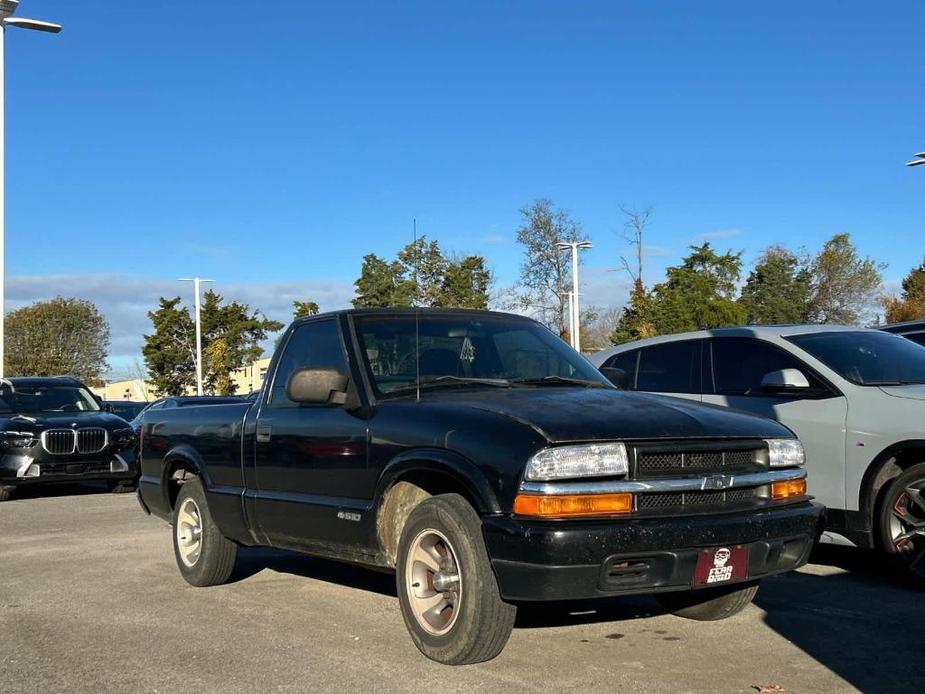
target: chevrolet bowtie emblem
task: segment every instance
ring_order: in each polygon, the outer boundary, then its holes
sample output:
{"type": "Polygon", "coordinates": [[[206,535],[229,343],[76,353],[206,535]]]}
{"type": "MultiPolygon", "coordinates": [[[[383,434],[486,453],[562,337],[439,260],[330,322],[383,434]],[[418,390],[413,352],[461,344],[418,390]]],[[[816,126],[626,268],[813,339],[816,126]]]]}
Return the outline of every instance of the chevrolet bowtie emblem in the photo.
{"type": "Polygon", "coordinates": [[[735,478],[731,475],[711,475],[704,479],[702,487],[703,490],[723,490],[732,487],[735,478]]]}

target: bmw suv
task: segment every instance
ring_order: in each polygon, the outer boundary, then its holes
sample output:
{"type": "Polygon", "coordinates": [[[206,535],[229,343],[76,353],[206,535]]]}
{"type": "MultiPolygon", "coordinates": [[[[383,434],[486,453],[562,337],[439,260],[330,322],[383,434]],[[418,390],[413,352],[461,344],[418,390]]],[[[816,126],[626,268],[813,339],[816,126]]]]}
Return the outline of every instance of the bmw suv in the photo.
{"type": "Polygon", "coordinates": [[[125,420],[101,408],[99,402],[80,380],[68,377],[18,377],[0,380],[0,501],[6,501],[20,487],[62,482],[101,480],[108,482],[113,491],[131,491],[139,473],[135,457],[135,433],[125,420]]]}

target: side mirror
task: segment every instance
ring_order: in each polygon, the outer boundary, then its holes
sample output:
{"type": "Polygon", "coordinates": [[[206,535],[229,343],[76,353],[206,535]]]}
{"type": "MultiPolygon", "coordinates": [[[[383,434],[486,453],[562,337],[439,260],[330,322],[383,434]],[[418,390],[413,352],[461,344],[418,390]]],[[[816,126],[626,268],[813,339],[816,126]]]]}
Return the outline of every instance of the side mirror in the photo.
{"type": "Polygon", "coordinates": [[[623,390],[627,390],[627,375],[624,369],[612,367],[601,367],[599,370],[601,374],[611,382],[616,388],[623,390]]]}
{"type": "Polygon", "coordinates": [[[811,387],[807,377],[799,369],[791,368],[787,368],[781,370],[773,371],[766,374],[761,381],[761,390],[766,392],[777,393],[784,393],[809,390],[811,387]]]}
{"type": "Polygon", "coordinates": [[[103,412],[104,411],[108,413],[112,413],[114,411],[113,407],[110,403],[106,403],[102,405],[103,412]]]}
{"type": "Polygon", "coordinates": [[[287,398],[291,401],[302,404],[344,404],[346,400],[346,393],[348,385],[348,380],[347,376],[334,367],[313,367],[298,369],[292,373],[287,381],[285,390],[287,398]]]}

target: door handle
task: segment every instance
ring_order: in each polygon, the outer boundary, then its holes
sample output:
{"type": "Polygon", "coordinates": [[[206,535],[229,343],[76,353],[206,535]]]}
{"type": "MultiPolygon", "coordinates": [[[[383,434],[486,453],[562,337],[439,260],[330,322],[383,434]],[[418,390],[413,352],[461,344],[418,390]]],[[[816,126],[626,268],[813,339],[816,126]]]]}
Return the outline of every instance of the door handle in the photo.
{"type": "Polygon", "coordinates": [[[259,443],[266,443],[270,441],[271,437],[272,429],[270,425],[259,425],[256,429],[256,441],[259,443]]]}

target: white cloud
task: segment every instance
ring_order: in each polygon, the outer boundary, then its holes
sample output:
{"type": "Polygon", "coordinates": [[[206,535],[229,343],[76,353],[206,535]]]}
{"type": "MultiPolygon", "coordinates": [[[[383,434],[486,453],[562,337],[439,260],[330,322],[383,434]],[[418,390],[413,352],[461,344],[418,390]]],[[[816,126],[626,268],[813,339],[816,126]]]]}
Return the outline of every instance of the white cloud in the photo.
{"type": "Polygon", "coordinates": [[[476,238],[477,243],[484,245],[498,245],[503,244],[508,242],[508,240],[505,236],[499,235],[487,235],[476,238]]]}
{"type": "Polygon", "coordinates": [[[739,235],[743,232],[737,228],[727,228],[725,229],[719,229],[702,233],[695,238],[701,242],[706,241],[731,238],[739,235]]]}
{"type": "MultiPolygon", "coordinates": [[[[146,313],[156,307],[159,297],[181,296],[186,303],[192,301],[190,284],[157,278],[119,274],[91,274],[81,275],[11,276],[6,281],[7,311],[59,295],[92,300],[109,322],[112,336],[110,362],[114,373],[125,373],[140,354],[144,334],[152,329],[146,313]]],[[[341,280],[277,280],[270,282],[223,282],[212,286],[227,300],[238,300],[264,312],[268,317],[286,323],[291,319],[293,300],[313,299],[324,311],[348,307],[354,292],[352,284],[341,280]]]]}
{"type": "Polygon", "coordinates": [[[643,255],[647,257],[664,257],[668,256],[672,253],[672,249],[664,246],[644,245],[643,248],[643,255]]]}

